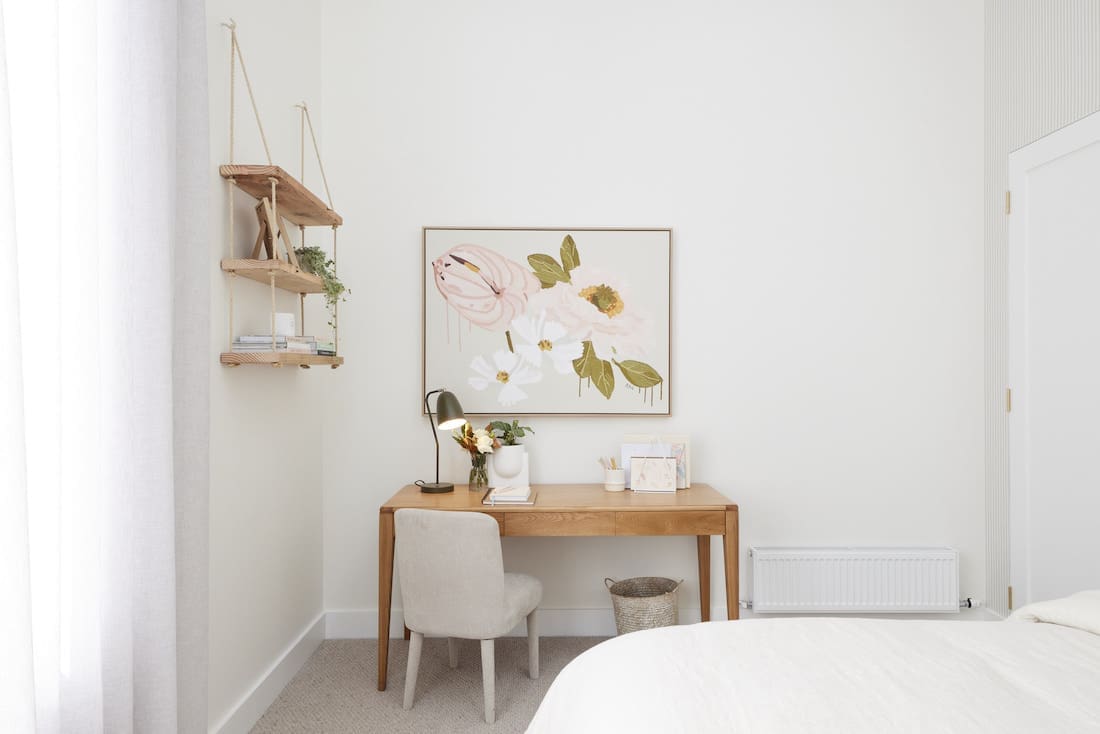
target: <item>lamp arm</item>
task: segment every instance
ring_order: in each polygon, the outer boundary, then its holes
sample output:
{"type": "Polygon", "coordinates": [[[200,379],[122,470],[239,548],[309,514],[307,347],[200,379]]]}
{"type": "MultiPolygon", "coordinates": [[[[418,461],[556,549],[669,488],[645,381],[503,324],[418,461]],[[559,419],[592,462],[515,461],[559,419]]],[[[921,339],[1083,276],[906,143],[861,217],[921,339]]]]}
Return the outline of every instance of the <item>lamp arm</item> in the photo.
{"type": "Polygon", "coordinates": [[[433,394],[439,393],[445,391],[442,389],[437,389],[426,393],[424,400],[425,408],[429,418],[432,433],[436,449],[436,465],[435,482],[439,484],[439,447],[438,434],[436,430],[429,405],[428,398],[433,394]]]}

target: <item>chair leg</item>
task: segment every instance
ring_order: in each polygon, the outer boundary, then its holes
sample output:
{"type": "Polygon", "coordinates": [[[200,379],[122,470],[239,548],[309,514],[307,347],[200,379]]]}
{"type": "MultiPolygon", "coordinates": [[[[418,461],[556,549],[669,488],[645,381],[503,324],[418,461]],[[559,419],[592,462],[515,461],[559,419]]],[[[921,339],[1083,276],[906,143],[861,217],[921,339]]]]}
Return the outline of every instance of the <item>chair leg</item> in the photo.
{"type": "Polygon", "coordinates": [[[481,640],[482,671],[485,715],[485,721],[491,725],[495,720],[495,668],[494,639],[481,640]]]}
{"type": "Polygon", "coordinates": [[[527,616],[528,651],[529,657],[529,677],[536,680],[539,676],[539,637],[537,621],[537,609],[533,609],[527,616]]]}
{"type": "Polygon", "coordinates": [[[452,637],[448,637],[448,644],[449,664],[452,669],[458,668],[458,659],[456,639],[452,637]]]}
{"type": "Polygon", "coordinates": [[[413,702],[424,637],[422,633],[413,630],[411,633],[406,676],[403,706],[405,710],[411,709],[413,702]]]}

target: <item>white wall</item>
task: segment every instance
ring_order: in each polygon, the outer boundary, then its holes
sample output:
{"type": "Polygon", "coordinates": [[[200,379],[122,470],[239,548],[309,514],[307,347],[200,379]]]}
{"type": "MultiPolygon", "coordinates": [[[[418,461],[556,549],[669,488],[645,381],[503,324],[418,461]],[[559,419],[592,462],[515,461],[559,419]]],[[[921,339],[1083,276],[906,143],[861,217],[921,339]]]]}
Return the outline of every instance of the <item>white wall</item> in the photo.
{"type": "MultiPolygon", "coordinates": [[[[227,348],[227,279],[217,264],[226,254],[227,207],[224,183],[217,174],[217,165],[228,162],[229,34],[219,23],[234,17],[275,163],[299,175],[299,113],[292,105],[305,99],[320,116],[320,10],[308,4],[283,4],[273,13],[271,3],[260,0],[207,0],[211,130],[210,184],[213,190],[209,245],[212,292],[211,379],[210,599],[209,713],[211,726],[221,725],[298,638],[316,621],[322,610],[321,391],[331,370],[248,367],[232,369],[217,365],[217,354],[227,348]]],[[[235,286],[237,331],[252,333],[268,329],[269,293],[264,286],[240,278],[235,286]]],[[[263,150],[238,67],[236,162],[265,163],[263,150]]],[[[252,199],[240,193],[236,200],[237,254],[250,249],[257,229],[252,199]]],[[[279,309],[297,311],[297,296],[279,293],[279,309]]],[[[247,709],[227,730],[249,725],[247,709]]],[[[315,171],[307,169],[307,183],[320,183],[315,171]]]]}
{"type": "Polygon", "coordinates": [[[1008,188],[1008,153],[1100,109],[1100,4],[1092,0],[1001,0],[985,3],[986,108],[985,163],[986,377],[986,460],[988,567],[987,598],[991,608],[1001,613],[1008,612],[1009,540],[1008,425],[1003,391],[1008,384],[1007,365],[1008,327],[1007,307],[1008,264],[1007,260],[1008,220],[1004,207],[1004,193],[1008,188]]]}
{"type": "MultiPolygon", "coordinates": [[[[748,544],[951,544],[962,550],[962,595],[984,595],[982,416],[982,3],[865,0],[758,2],[563,2],[539,6],[496,0],[418,3],[329,0],[324,6],[322,56],[325,142],[337,206],[345,216],[341,265],[353,292],[340,320],[347,365],[328,384],[324,479],[325,607],[351,611],[347,632],[371,635],[377,588],[377,506],[402,485],[430,475],[433,459],[427,422],[420,414],[422,225],[672,226],[674,233],[674,416],[656,419],[538,418],[530,445],[533,481],[597,481],[596,455],[614,452],[624,432],[690,432],[694,479],[712,484],[742,506],[742,569],[747,570],[748,544]]],[[[507,539],[506,564],[537,574],[545,584],[544,607],[583,610],[610,606],[602,577],[653,574],[687,578],[682,605],[697,608],[693,541],[675,539],[507,539]]],[[[468,467],[456,447],[444,445],[444,475],[462,480],[468,467]]]]}

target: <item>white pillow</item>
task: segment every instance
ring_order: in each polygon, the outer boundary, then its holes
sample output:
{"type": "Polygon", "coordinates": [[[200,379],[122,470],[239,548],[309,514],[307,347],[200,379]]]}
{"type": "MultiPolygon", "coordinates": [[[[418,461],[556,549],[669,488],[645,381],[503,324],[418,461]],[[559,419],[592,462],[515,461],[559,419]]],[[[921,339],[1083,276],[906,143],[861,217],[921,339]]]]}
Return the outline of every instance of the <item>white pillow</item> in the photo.
{"type": "Polygon", "coordinates": [[[1015,611],[1007,618],[1011,621],[1026,622],[1038,622],[1054,624],[1076,628],[1100,635],[1100,590],[1088,590],[1064,598],[1034,603],[1023,607],[1015,611]]]}

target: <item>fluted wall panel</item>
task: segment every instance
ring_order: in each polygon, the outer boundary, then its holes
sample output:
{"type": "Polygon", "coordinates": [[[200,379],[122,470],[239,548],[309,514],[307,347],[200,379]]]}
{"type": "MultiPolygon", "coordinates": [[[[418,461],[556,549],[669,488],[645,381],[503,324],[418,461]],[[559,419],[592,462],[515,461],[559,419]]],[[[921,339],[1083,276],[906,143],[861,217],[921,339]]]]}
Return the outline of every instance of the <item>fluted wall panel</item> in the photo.
{"type": "Polygon", "coordinates": [[[986,338],[986,465],[987,605],[1000,614],[1008,612],[1009,558],[1009,524],[1008,431],[1006,409],[1008,325],[1007,260],[1008,215],[1005,210],[1005,193],[1008,188],[1008,154],[1091,113],[1100,110],[1100,0],[987,0],[985,7],[986,226],[985,230],[986,294],[985,298],[986,338]]]}

